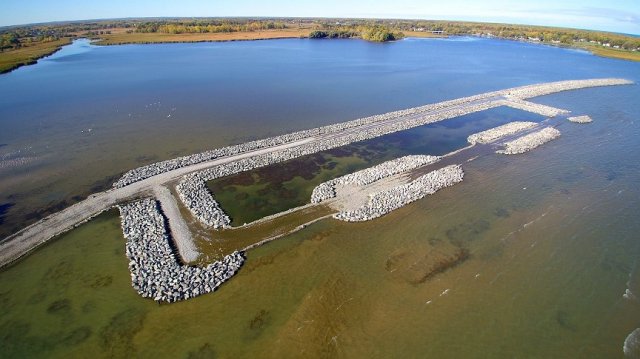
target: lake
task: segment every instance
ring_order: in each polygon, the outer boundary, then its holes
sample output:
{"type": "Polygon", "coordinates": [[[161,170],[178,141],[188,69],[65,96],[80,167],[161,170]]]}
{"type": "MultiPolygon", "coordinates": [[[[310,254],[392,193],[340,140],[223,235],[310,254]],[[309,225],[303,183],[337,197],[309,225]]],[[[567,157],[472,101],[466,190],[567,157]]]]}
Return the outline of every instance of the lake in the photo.
{"type": "MultiPolygon", "coordinates": [[[[243,357],[622,357],[623,340],[640,324],[640,304],[634,296],[622,297],[627,289],[639,295],[640,169],[640,90],[636,85],[571,91],[533,100],[593,117],[590,125],[560,124],[561,138],[523,156],[484,156],[466,165],[464,182],[372,222],[355,224],[327,220],[250,252],[245,267],[216,293],[173,305],[159,305],[139,297],[131,288],[117,212],[110,212],[62,236],[0,274],[0,357],[80,357],[101,352],[102,356],[243,357]],[[459,248],[469,252],[468,259],[432,277],[425,274],[459,248]]],[[[567,79],[622,77],[640,82],[640,64],[598,57],[576,50],[490,39],[456,38],[448,39],[409,39],[380,45],[357,40],[280,40],[222,43],[98,46],[79,40],[53,56],[0,77],[0,233],[3,237],[54,211],[108,186],[124,171],[151,162],[253,139],[514,86],[567,79]]],[[[439,154],[464,146],[465,135],[512,120],[540,120],[528,113],[500,108],[352,146],[344,172],[407,153],[439,154]]],[[[298,202],[311,185],[296,183],[298,202]]],[[[278,203],[272,194],[268,206],[292,206],[300,202],[278,203]]]]}

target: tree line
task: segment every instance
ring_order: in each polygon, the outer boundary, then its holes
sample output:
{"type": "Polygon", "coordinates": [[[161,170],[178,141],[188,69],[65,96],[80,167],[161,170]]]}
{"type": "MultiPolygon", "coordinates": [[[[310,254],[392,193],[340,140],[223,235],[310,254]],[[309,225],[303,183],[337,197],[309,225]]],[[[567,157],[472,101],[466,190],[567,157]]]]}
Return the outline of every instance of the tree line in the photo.
{"type": "Polygon", "coordinates": [[[310,33],[309,37],[313,39],[324,38],[361,38],[368,41],[379,42],[384,42],[398,40],[404,37],[403,33],[398,31],[394,31],[385,26],[381,25],[357,26],[339,26],[324,24],[322,30],[315,30],[310,33]]]}
{"type": "Polygon", "coordinates": [[[158,21],[141,23],[135,26],[135,32],[142,33],[164,33],[171,34],[194,33],[218,33],[241,32],[248,32],[264,30],[286,29],[286,23],[274,21],[249,21],[243,22],[223,20],[217,21],[198,21],[176,22],[170,22],[158,21]]]}

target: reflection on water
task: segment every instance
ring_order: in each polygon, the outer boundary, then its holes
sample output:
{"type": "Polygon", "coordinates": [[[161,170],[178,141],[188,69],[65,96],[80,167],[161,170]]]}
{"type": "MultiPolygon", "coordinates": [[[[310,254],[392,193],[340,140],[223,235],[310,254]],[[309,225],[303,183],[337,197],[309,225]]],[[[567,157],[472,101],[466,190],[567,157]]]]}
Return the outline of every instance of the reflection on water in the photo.
{"type": "MultiPolygon", "coordinates": [[[[100,357],[390,357],[560,357],[600,358],[622,357],[625,340],[640,324],[640,305],[622,295],[640,287],[636,271],[639,255],[640,173],[638,85],[561,93],[536,100],[594,118],[590,125],[560,124],[561,137],[523,156],[484,156],[465,165],[465,181],[369,223],[345,223],[329,219],[249,252],[240,273],[215,293],[172,305],[159,305],[139,297],[131,287],[117,213],[111,211],[57,239],[0,274],[0,357],[84,357],[88,353],[100,357]]],[[[606,60],[553,48],[539,50],[528,45],[483,40],[464,45],[440,41],[441,52],[453,57],[474,45],[479,58],[502,51],[509,61],[523,54],[534,59],[509,67],[525,67],[552,58],[554,66],[541,66],[524,74],[497,69],[500,62],[484,64],[496,82],[472,78],[467,81],[500,88],[526,82],[540,74],[536,81],[583,74],[638,76],[637,64],[606,60]]],[[[145,144],[155,151],[137,151],[146,140],[132,144],[121,126],[124,138],[101,174],[113,175],[114,169],[140,155],[143,162],[183,147],[186,141],[149,140],[169,129],[160,125],[145,144]]],[[[336,46],[375,52],[379,67],[390,66],[383,56],[405,46],[422,46],[433,42],[404,42],[374,47],[357,41],[343,42],[322,41],[308,46],[325,48],[314,55],[336,46]]],[[[56,195],[33,184],[35,198],[20,194],[0,201],[1,205],[56,196],[64,197],[76,192],[64,189],[65,168],[57,172],[47,165],[56,195]]],[[[110,53],[173,51],[182,47],[168,46],[100,48],[111,62],[110,53]]],[[[74,56],[93,65],[103,60],[89,52],[74,56]]],[[[471,85],[455,92],[446,83],[441,89],[448,95],[478,90],[471,85]]],[[[0,130],[0,151],[15,151],[0,130]]],[[[274,42],[270,46],[306,46],[296,41],[274,42]]],[[[39,71],[34,67],[12,75],[34,76],[39,71]]],[[[99,145],[86,141],[87,159],[99,145]]],[[[416,48],[410,47],[404,55],[419,60],[416,48]]],[[[313,61],[332,63],[330,54],[313,61]]],[[[415,137],[409,135],[396,138],[400,144],[415,137]]],[[[440,133],[457,133],[454,125],[440,133]]],[[[0,119],[3,129],[9,122],[3,114],[0,119]]],[[[85,164],[73,150],[68,155],[85,164]]],[[[2,176],[3,184],[18,180],[2,176]]],[[[236,49],[215,44],[220,51],[236,49]]],[[[138,123],[132,122],[129,129],[135,133],[138,123]]],[[[390,103],[371,105],[378,110],[390,103]]],[[[9,80],[0,77],[0,87],[9,80]]],[[[259,44],[256,51],[268,51],[259,44]]],[[[16,104],[11,111],[22,112],[16,104]]]]}

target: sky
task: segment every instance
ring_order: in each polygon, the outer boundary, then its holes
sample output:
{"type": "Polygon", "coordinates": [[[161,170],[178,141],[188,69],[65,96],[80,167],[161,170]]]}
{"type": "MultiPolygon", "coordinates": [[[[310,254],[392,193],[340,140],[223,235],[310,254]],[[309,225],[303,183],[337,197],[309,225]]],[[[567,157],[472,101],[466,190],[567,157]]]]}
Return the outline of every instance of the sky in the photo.
{"type": "Polygon", "coordinates": [[[496,0],[386,0],[382,1],[348,0],[146,0],[0,0],[0,26],[56,21],[134,17],[220,17],[229,16],[300,17],[389,18],[459,20],[557,26],[618,32],[640,35],[640,0],[522,0],[518,1],[496,0]]]}

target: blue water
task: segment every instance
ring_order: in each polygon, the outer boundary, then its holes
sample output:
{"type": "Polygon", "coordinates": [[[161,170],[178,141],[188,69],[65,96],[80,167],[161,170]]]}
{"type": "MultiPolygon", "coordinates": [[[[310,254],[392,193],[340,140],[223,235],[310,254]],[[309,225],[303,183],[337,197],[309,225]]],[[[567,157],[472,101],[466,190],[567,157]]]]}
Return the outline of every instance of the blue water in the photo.
{"type": "Polygon", "coordinates": [[[5,235],[42,216],[107,186],[122,172],[147,163],[234,143],[291,131],[513,86],[549,81],[598,77],[623,77],[638,80],[640,73],[638,63],[601,58],[579,51],[517,42],[466,37],[447,39],[413,39],[381,44],[355,40],[312,40],[294,39],[248,42],[109,46],[93,46],[86,40],[80,40],[33,66],[23,67],[0,78],[0,204],[11,208],[3,216],[0,234],[5,235]]]}
{"type": "MultiPolygon", "coordinates": [[[[639,219],[640,211],[640,89],[639,85],[579,90],[545,96],[534,101],[592,116],[592,125],[558,124],[562,137],[523,156],[485,156],[465,164],[465,182],[374,221],[358,224],[322,221],[300,232],[249,252],[245,268],[218,292],[175,305],[159,306],[141,298],[131,289],[118,218],[113,212],[74,230],[0,274],[0,357],[102,356],[121,357],[201,356],[240,357],[432,357],[436,358],[499,357],[583,358],[622,357],[623,340],[640,325],[639,219]],[[434,260],[450,253],[456,245],[470,252],[469,260],[420,284],[434,260]]],[[[410,39],[382,45],[356,40],[281,40],[249,42],[96,47],[83,40],[34,65],[0,76],[0,234],[7,234],[108,184],[122,171],[154,161],[255,138],[513,86],[566,79],[623,77],[640,82],[640,63],[595,57],[582,51],[491,39],[457,38],[449,39],[410,39]]],[[[540,120],[536,116],[500,108],[384,137],[377,142],[413,153],[447,151],[463,146],[466,134],[516,119],[540,120]]]]}

